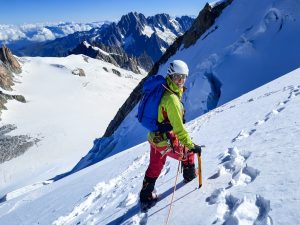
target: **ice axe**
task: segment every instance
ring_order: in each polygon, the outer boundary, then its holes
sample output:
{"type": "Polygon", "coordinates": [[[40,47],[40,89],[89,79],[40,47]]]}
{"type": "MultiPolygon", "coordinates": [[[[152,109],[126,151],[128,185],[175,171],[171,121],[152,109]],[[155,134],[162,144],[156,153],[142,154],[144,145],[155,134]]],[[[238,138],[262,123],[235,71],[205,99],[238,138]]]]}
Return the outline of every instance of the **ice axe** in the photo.
{"type": "MultiPolygon", "coordinates": [[[[198,172],[199,186],[199,190],[202,186],[202,164],[201,153],[198,153],[197,152],[198,164],[198,172]]],[[[206,147],[203,145],[199,146],[201,147],[201,152],[203,151],[202,150],[206,147]]]]}

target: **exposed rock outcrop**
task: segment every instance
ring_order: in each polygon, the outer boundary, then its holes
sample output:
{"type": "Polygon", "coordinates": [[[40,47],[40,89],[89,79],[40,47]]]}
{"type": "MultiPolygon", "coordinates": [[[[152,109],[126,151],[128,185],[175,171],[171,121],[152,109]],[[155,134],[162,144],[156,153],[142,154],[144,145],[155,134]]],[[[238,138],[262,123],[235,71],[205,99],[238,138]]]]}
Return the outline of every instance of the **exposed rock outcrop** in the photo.
{"type": "MultiPolygon", "coordinates": [[[[115,61],[116,65],[116,66],[129,70],[133,71],[135,73],[140,73],[139,66],[143,69],[143,65],[141,65],[138,58],[132,55],[127,54],[122,48],[114,46],[106,46],[102,44],[99,44],[95,43],[95,46],[99,47],[101,49],[105,52],[108,53],[111,58],[115,61]]],[[[100,58],[100,56],[96,57],[99,58],[100,58]]],[[[153,64],[154,63],[150,64],[153,65],[153,64]]]]}
{"type": "Polygon", "coordinates": [[[140,59],[126,53],[122,48],[118,47],[111,47],[100,44],[94,43],[96,44],[90,44],[86,41],[84,41],[74,49],[69,53],[72,54],[83,54],[88,56],[92,58],[100,59],[104,61],[127,70],[130,70],[136,73],[141,73],[139,69],[139,66],[144,69],[149,68],[154,64],[149,56],[142,55],[140,59]],[[141,63],[140,61],[141,58],[141,63]]]}
{"type": "Polygon", "coordinates": [[[199,14],[197,18],[194,22],[191,27],[185,34],[183,38],[183,43],[185,48],[187,48],[194,44],[200,37],[203,34],[214,24],[216,18],[221,14],[222,10],[228,6],[234,0],[228,0],[222,2],[214,7],[212,8],[207,2],[206,4],[199,14]]]}
{"type": "Polygon", "coordinates": [[[11,86],[13,86],[13,73],[20,74],[22,71],[21,67],[19,63],[8,48],[4,45],[0,48],[0,87],[5,90],[12,90],[11,86]]]}
{"type": "Polygon", "coordinates": [[[0,92],[0,111],[1,109],[5,109],[7,108],[3,105],[8,101],[6,100],[13,100],[13,99],[23,103],[27,102],[26,101],[24,97],[25,96],[19,95],[12,95],[6,94],[1,91],[0,92]]]}
{"type": "Polygon", "coordinates": [[[4,44],[2,48],[0,48],[0,59],[4,64],[7,68],[8,69],[12,72],[18,74],[22,72],[21,66],[20,65],[16,58],[13,55],[9,49],[8,49],[4,44]]]}
{"type": "Polygon", "coordinates": [[[198,16],[194,21],[190,29],[182,36],[178,37],[175,41],[166,51],[162,56],[154,65],[151,70],[148,74],[138,85],[132,92],[125,102],[119,110],[114,118],[110,123],[105,132],[104,137],[110,137],[115,131],[119,126],[125,118],[132,110],[141,98],[141,91],[144,81],[150,76],[157,74],[160,65],[165,64],[171,56],[173,56],[178,50],[182,44],[186,48],[192,45],[213,25],[215,20],[221,13],[233,0],[224,1],[212,8],[209,4],[206,4],[204,8],[200,12],[198,16]]]}
{"type": "Polygon", "coordinates": [[[121,73],[117,70],[116,69],[112,69],[112,72],[118,76],[121,77],[121,73]]]}
{"type": "Polygon", "coordinates": [[[30,147],[32,146],[39,141],[38,139],[29,137],[28,135],[23,135],[11,136],[7,134],[11,131],[16,129],[16,126],[12,125],[6,125],[1,127],[0,128],[0,164],[6,161],[8,161],[21,155],[30,147]]]}
{"type": "Polygon", "coordinates": [[[13,84],[12,74],[11,73],[1,61],[0,62],[0,87],[5,90],[12,90],[11,87],[13,84]]]}
{"type": "Polygon", "coordinates": [[[79,68],[75,69],[72,71],[72,74],[79,76],[86,76],[86,75],[83,69],[79,68]]]}
{"type": "MultiPolygon", "coordinates": [[[[22,72],[21,66],[17,60],[13,55],[9,49],[4,45],[0,48],[0,87],[5,90],[10,91],[12,90],[12,86],[14,85],[13,80],[13,73],[17,74],[22,72]]],[[[12,95],[6,94],[1,91],[0,92],[0,113],[2,109],[6,109],[7,108],[3,105],[9,100],[14,99],[21,102],[26,102],[25,98],[23,96],[19,95],[12,95]]]]}

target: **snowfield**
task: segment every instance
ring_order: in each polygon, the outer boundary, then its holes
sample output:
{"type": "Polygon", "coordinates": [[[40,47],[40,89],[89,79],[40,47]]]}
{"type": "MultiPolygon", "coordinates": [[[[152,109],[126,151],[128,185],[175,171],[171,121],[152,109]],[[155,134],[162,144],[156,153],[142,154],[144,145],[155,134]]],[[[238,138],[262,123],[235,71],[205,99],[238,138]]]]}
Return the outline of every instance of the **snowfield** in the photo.
{"type": "MultiPolygon", "coordinates": [[[[183,184],[181,173],[178,183],[169,224],[258,224],[263,225],[280,224],[291,225],[300,224],[299,214],[300,198],[299,186],[300,182],[300,156],[298,152],[300,145],[300,79],[300,68],[248,93],[197,118],[188,123],[187,127],[195,143],[207,145],[202,155],[203,169],[203,187],[199,190],[197,179],[187,184],[183,184]]],[[[52,224],[56,225],[73,224],[165,224],[175,179],[177,166],[177,161],[169,159],[156,185],[156,190],[160,197],[160,201],[146,213],[139,213],[138,195],[149,159],[149,147],[147,142],[139,145],[108,158],[94,165],[53,183],[38,188],[1,203],[0,208],[0,218],[1,224],[29,224],[52,224]]]]}
{"type": "Polygon", "coordinates": [[[144,76],[121,69],[105,62],[80,55],[73,55],[63,58],[29,57],[21,58],[23,73],[17,76],[13,93],[22,95],[28,100],[26,104],[15,101],[9,101],[6,105],[8,110],[2,111],[0,127],[9,124],[16,126],[16,129],[7,134],[11,136],[20,135],[26,135],[38,141],[24,154],[0,165],[0,196],[14,189],[47,179],[69,170],[83,157],[92,146],[94,138],[103,134],[108,124],[119,108],[142,78],[144,76]],[[78,74],[78,68],[82,68],[87,76],[72,75],[72,71],[78,74]],[[119,71],[121,76],[114,74],[111,69],[119,71]]]}

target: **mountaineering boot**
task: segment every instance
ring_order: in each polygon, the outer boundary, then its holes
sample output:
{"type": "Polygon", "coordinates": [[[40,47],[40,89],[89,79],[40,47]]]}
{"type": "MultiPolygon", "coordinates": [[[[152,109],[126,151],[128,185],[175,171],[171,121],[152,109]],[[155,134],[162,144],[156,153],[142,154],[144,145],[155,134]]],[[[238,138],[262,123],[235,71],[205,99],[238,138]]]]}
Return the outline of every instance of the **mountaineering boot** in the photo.
{"type": "Polygon", "coordinates": [[[153,192],[154,190],[155,183],[157,178],[152,178],[145,176],[144,181],[143,179],[143,184],[142,188],[140,192],[140,202],[141,204],[145,204],[149,206],[150,205],[155,204],[155,203],[157,200],[158,196],[153,192]]]}
{"type": "Polygon", "coordinates": [[[186,164],[188,165],[182,164],[183,168],[183,174],[184,182],[187,183],[191,181],[195,178],[196,178],[196,176],[195,165],[193,164],[186,164]]]}

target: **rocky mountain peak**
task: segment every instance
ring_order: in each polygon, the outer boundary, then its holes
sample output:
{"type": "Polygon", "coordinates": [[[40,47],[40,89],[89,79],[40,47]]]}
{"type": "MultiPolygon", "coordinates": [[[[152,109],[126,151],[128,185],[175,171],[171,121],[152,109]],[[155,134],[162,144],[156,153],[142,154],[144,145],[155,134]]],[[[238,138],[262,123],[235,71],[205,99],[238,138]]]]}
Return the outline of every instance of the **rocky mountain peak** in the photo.
{"type": "Polygon", "coordinates": [[[164,26],[168,27],[170,26],[170,22],[171,18],[168,14],[162,13],[163,14],[159,14],[152,16],[148,17],[147,20],[149,24],[153,25],[160,24],[164,26]]]}
{"type": "Polygon", "coordinates": [[[135,12],[131,12],[121,17],[121,19],[117,24],[118,27],[121,28],[123,34],[127,35],[126,34],[133,31],[139,31],[143,30],[144,25],[148,23],[147,22],[146,18],[143,14],[135,12]]]}

